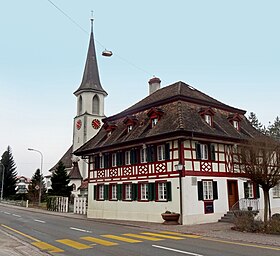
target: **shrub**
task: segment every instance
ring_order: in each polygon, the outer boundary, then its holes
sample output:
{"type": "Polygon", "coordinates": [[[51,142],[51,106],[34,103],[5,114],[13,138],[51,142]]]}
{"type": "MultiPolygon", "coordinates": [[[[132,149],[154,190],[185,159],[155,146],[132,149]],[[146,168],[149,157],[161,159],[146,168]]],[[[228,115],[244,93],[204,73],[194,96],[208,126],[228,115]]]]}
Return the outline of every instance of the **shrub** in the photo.
{"type": "Polygon", "coordinates": [[[255,217],[255,214],[251,212],[244,211],[240,211],[239,213],[235,215],[236,217],[234,222],[236,230],[246,232],[260,232],[264,229],[264,225],[262,221],[259,220],[255,220],[254,215],[255,217]]]}

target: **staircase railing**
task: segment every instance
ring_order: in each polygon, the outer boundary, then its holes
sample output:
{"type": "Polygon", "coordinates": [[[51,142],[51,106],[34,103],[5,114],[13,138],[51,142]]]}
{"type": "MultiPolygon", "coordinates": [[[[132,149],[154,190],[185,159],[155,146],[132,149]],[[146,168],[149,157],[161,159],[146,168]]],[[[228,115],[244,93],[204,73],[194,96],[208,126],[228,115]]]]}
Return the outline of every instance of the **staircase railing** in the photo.
{"type": "Polygon", "coordinates": [[[239,200],[231,207],[231,209],[233,212],[238,211],[250,211],[259,212],[259,206],[260,204],[259,199],[245,198],[243,198],[239,200]]]}

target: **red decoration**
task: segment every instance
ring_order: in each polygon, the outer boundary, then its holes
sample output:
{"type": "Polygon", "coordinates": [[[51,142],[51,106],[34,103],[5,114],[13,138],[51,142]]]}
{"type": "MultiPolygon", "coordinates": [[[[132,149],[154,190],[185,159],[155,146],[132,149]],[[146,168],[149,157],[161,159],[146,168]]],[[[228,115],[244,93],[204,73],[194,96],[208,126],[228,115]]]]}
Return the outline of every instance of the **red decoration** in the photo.
{"type": "Polygon", "coordinates": [[[76,124],[76,128],[79,130],[80,129],[82,125],[82,121],[80,120],[81,119],[77,120],[76,124]]]}
{"type": "Polygon", "coordinates": [[[99,129],[101,125],[101,124],[100,120],[96,119],[95,118],[92,122],[92,127],[95,129],[99,129]]]}

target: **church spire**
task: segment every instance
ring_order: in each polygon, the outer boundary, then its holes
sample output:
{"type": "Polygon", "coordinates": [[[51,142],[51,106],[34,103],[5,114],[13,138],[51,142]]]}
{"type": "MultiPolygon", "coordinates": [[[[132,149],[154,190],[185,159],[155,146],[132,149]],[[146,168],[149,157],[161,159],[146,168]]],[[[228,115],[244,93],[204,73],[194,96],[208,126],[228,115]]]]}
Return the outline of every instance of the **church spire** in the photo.
{"type": "Polygon", "coordinates": [[[94,40],[93,29],[93,18],[91,18],[91,29],[89,45],[86,62],[83,75],[82,81],[80,86],[74,93],[76,96],[85,91],[92,91],[107,95],[106,91],[102,88],[100,81],[96,56],[94,40]]]}

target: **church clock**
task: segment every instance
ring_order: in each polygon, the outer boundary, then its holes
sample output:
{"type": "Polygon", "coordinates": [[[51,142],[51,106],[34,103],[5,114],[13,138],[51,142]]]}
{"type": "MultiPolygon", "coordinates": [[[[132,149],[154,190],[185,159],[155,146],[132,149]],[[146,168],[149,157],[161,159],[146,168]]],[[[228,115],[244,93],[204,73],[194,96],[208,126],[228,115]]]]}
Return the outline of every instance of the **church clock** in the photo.
{"type": "Polygon", "coordinates": [[[93,119],[92,123],[92,127],[95,129],[99,129],[101,125],[101,124],[100,120],[96,119],[93,119]]]}

